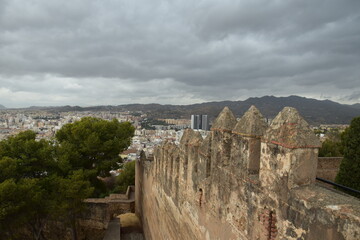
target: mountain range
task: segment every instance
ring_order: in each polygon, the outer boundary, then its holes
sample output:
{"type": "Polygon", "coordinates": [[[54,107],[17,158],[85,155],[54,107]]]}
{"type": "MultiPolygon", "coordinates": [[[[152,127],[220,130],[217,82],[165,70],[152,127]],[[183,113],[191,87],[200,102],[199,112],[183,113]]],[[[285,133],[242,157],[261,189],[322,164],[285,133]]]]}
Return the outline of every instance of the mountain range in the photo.
{"type": "Polygon", "coordinates": [[[240,117],[248,110],[251,105],[255,105],[266,118],[274,118],[284,107],[288,106],[296,108],[305,119],[312,125],[325,124],[349,124],[354,117],[360,116],[360,104],[348,105],[335,102],[328,100],[319,100],[296,96],[283,97],[266,96],[258,98],[250,98],[244,101],[232,101],[210,102],[198,104],[177,106],[175,105],[143,104],[137,104],[117,106],[130,111],[139,111],[148,112],[152,117],[161,118],[173,118],[177,117],[185,118],[189,118],[191,114],[208,114],[211,119],[215,118],[224,107],[227,106],[232,110],[236,117],[240,117]]]}
{"type": "Polygon", "coordinates": [[[241,117],[248,108],[252,105],[256,106],[266,118],[272,119],[286,106],[295,107],[305,119],[312,125],[325,124],[349,124],[354,117],[360,116],[360,103],[350,105],[342,104],[328,100],[319,100],[296,96],[280,97],[268,96],[251,98],[243,101],[230,101],[210,102],[188,105],[172,105],[150,104],[132,104],[113,106],[101,106],[85,107],[73,106],[51,107],[32,107],[28,109],[36,110],[36,109],[56,112],[79,111],[131,111],[133,112],[140,111],[153,118],[190,118],[190,114],[207,114],[212,121],[226,105],[232,110],[236,117],[241,117]]]}

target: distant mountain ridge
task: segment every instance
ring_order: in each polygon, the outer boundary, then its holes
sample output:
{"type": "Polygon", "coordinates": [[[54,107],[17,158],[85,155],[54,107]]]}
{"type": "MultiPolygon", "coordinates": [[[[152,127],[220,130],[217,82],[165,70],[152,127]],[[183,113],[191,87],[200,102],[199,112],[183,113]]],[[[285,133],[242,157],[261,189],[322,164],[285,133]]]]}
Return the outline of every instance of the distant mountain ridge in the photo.
{"type": "Polygon", "coordinates": [[[357,104],[349,105],[355,108],[360,109],[360,103],[355,103],[357,104]]]}
{"type": "Polygon", "coordinates": [[[6,107],[0,104],[0,109],[8,109],[6,107]]]}
{"type": "Polygon", "coordinates": [[[141,111],[148,114],[149,117],[158,118],[190,118],[190,114],[205,114],[209,115],[210,119],[214,119],[226,105],[232,110],[236,117],[241,117],[248,108],[252,105],[256,106],[266,118],[273,118],[286,106],[295,107],[300,113],[309,123],[314,125],[321,124],[349,124],[354,117],[360,116],[360,104],[348,105],[342,104],[328,100],[319,100],[296,96],[281,97],[267,96],[250,98],[243,101],[230,101],[210,102],[188,105],[165,105],[150,103],[152,104],[132,104],[113,106],[103,106],[85,107],[73,106],[51,107],[41,107],[41,110],[64,112],[69,111],[141,111]]]}

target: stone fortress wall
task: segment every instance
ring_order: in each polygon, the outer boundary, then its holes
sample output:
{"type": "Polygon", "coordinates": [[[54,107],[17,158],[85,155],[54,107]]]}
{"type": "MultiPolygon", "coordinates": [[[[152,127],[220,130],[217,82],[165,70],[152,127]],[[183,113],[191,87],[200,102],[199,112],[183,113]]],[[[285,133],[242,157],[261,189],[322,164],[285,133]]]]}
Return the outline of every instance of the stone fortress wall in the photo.
{"type": "Polygon", "coordinates": [[[341,162],[343,158],[341,157],[319,157],[318,160],[317,173],[317,177],[325,179],[334,182],[337,174],[339,170],[341,162]]]}
{"type": "MultiPolygon", "coordinates": [[[[95,240],[104,239],[105,234],[109,230],[109,226],[113,224],[118,215],[126,213],[135,212],[135,186],[128,186],[126,194],[110,194],[110,196],[103,198],[89,198],[84,200],[85,206],[81,214],[77,219],[77,233],[78,239],[95,240]]],[[[45,239],[58,240],[72,240],[72,233],[67,224],[60,221],[47,221],[44,230],[45,239]]],[[[117,236],[111,236],[114,240],[117,236]]],[[[26,239],[32,239],[31,237],[26,239]]]]}
{"type": "Polygon", "coordinates": [[[318,158],[318,150],[320,143],[305,121],[294,108],[285,107],[277,116],[268,127],[260,113],[253,105],[238,122],[228,107],[222,111],[214,122],[211,133],[205,140],[198,133],[190,129],[186,130],[178,146],[168,142],[156,149],[153,158],[142,157],[136,164],[136,185],[135,189],[136,213],[141,220],[146,239],[190,239],[256,239],[263,240],[278,239],[351,240],[360,239],[360,203],[359,199],[319,186],[315,181],[318,158]]]}

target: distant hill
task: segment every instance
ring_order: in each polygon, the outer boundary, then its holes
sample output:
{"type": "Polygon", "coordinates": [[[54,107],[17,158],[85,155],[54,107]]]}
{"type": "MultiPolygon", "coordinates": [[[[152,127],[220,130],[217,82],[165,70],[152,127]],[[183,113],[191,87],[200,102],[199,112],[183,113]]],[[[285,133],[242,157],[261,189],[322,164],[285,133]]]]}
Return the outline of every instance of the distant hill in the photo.
{"type": "Polygon", "coordinates": [[[213,120],[225,106],[229,107],[237,117],[241,117],[244,113],[251,105],[255,105],[262,113],[267,118],[273,118],[286,106],[295,107],[305,119],[311,124],[346,124],[350,123],[351,119],[357,116],[360,116],[360,109],[353,105],[346,105],[327,100],[319,100],[296,96],[283,97],[265,96],[258,98],[250,98],[244,101],[231,101],[211,102],[189,105],[170,105],[148,104],[136,104],[116,106],[119,108],[130,111],[141,111],[146,112],[151,116],[159,118],[173,118],[177,117],[182,118],[190,118],[190,114],[208,114],[213,120]]]}
{"type": "Polygon", "coordinates": [[[360,104],[349,105],[341,104],[328,100],[319,100],[296,96],[283,97],[265,96],[263,97],[250,98],[244,101],[232,101],[210,102],[198,104],[186,105],[172,105],[150,104],[133,104],[113,106],[107,106],[81,107],[77,106],[49,107],[41,107],[41,110],[56,111],[62,112],[67,111],[141,111],[148,114],[149,117],[160,118],[190,118],[190,114],[205,114],[209,115],[210,119],[214,119],[225,106],[229,107],[237,117],[241,117],[244,113],[251,105],[255,105],[262,113],[267,118],[273,118],[286,106],[295,107],[300,113],[309,123],[314,125],[321,124],[349,124],[352,118],[360,115],[360,104]]]}
{"type": "Polygon", "coordinates": [[[8,109],[6,107],[0,104],[0,109],[8,109]]]}
{"type": "Polygon", "coordinates": [[[360,103],[355,103],[357,104],[349,105],[354,108],[360,109],[360,103]]]}

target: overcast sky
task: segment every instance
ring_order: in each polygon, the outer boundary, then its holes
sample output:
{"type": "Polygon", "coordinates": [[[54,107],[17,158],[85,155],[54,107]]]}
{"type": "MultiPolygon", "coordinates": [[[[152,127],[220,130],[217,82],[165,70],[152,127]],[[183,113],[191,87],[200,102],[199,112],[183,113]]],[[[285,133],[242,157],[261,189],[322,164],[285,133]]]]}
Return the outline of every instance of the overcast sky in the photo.
{"type": "Polygon", "coordinates": [[[208,101],[239,100],[267,95],[281,96],[296,95],[321,99],[328,99],[344,103],[360,103],[360,0],[205,0],[70,0],[0,0],[0,104],[11,107],[62,105],[114,105],[134,103],[189,104],[208,101]]]}

